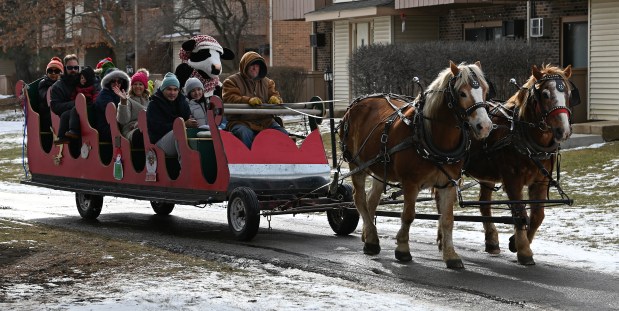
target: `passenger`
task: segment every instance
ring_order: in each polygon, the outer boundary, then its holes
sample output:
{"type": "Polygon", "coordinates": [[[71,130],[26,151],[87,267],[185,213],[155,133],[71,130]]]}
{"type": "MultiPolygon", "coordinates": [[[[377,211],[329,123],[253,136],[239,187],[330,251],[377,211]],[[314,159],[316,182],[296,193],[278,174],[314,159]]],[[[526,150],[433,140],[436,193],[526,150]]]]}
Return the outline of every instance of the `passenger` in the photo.
{"type": "Polygon", "coordinates": [[[148,85],[146,86],[146,90],[147,88],[149,94],[154,94],[155,89],[154,85],[154,81],[150,80],[150,75],[149,71],[145,68],[140,68],[135,72],[137,73],[141,72],[145,74],[148,81],[148,85]]]}
{"type": "Polygon", "coordinates": [[[47,102],[47,92],[50,87],[60,78],[64,71],[64,67],[61,59],[57,57],[53,57],[48,64],[46,69],[46,73],[42,80],[40,81],[38,87],[39,101],[39,112],[41,131],[45,132],[50,131],[51,125],[51,115],[50,108],[47,102]]]}
{"type": "Polygon", "coordinates": [[[147,74],[142,71],[137,71],[131,78],[131,85],[128,93],[129,94],[119,91],[115,94],[120,97],[120,105],[118,105],[117,114],[116,118],[121,128],[121,134],[130,141],[132,146],[139,147],[144,147],[144,142],[142,133],[138,127],[138,116],[140,111],[146,111],[149,101],[148,80],[147,74]]]}
{"type": "MultiPolygon", "coordinates": [[[[208,121],[206,117],[206,109],[207,99],[204,95],[204,87],[202,83],[199,79],[191,77],[187,80],[184,88],[184,92],[187,97],[189,101],[189,105],[191,113],[198,123],[198,127],[202,129],[209,129],[208,125],[208,121]]],[[[225,119],[219,126],[220,129],[224,129],[226,123],[225,119]]]]}
{"type": "Polygon", "coordinates": [[[117,107],[120,102],[120,97],[116,94],[119,92],[125,93],[128,88],[130,80],[129,76],[124,72],[116,68],[109,68],[103,75],[101,82],[101,90],[95,102],[95,116],[96,128],[98,131],[100,142],[111,142],[112,140],[110,126],[106,118],[106,109],[109,104],[112,104],[117,107]]]}
{"type": "Polygon", "coordinates": [[[60,124],[57,135],[57,140],[53,142],[56,144],[61,144],[68,143],[70,140],[63,135],[68,131],[68,127],[71,111],[75,104],[73,95],[75,91],[75,88],[79,82],[79,74],[80,68],[78,59],[75,54],[72,54],[65,56],[64,61],[65,70],[63,75],[52,85],[50,93],[50,103],[52,112],[60,117],[60,124]]]}
{"type": "MultiPolygon", "coordinates": [[[[224,103],[245,103],[253,106],[257,106],[263,103],[276,104],[281,104],[282,100],[278,91],[276,90],[274,81],[266,77],[267,71],[267,67],[264,58],[255,52],[247,52],[242,56],[239,66],[239,72],[228,77],[223,84],[223,99],[224,103]]],[[[233,114],[228,116],[228,120],[227,129],[240,139],[249,149],[255,137],[260,131],[270,128],[274,129],[286,134],[289,134],[280,124],[275,121],[274,115],[233,114]]]]}
{"type": "Polygon", "coordinates": [[[184,96],[179,96],[180,82],[173,73],[169,72],[165,75],[160,87],[151,98],[147,108],[147,115],[148,133],[151,144],[155,144],[163,150],[166,156],[178,156],[178,147],[173,132],[173,123],[179,116],[183,119],[187,128],[198,128],[198,122],[192,117],[188,103],[184,96]]]}
{"type": "MultiPolygon", "coordinates": [[[[80,83],[76,86],[73,100],[80,93],[84,95],[88,106],[92,106],[100,90],[100,89],[95,83],[95,72],[91,67],[87,66],[80,72],[80,83]]],[[[78,139],[81,135],[80,121],[79,116],[75,107],[71,109],[70,117],[68,125],[69,129],[64,136],[70,139],[78,139]]],[[[65,125],[60,127],[67,126],[65,125]]]]}
{"type": "Polygon", "coordinates": [[[96,73],[98,83],[100,83],[101,79],[103,78],[104,74],[108,69],[112,68],[116,68],[116,67],[112,61],[112,57],[107,57],[99,61],[95,67],[95,75],[96,73]]]}

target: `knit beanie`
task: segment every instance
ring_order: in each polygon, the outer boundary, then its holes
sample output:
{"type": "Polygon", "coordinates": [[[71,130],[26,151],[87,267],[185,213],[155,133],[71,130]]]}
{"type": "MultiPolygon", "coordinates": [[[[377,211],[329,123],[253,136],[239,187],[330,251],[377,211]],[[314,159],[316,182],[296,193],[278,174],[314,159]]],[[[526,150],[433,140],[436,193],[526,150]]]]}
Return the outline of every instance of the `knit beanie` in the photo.
{"type": "Polygon", "coordinates": [[[175,86],[178,88],[180,88],[180,83],[179,81],[174,73],[169,72],[165,74],[165,75],[161,85],[159,89],[162,91],[166,89],[167,87],[171,86],[175,86]]]}
{"type": "Polygon", "coordinates": [[[111,68],[116,68],[116,64],[115,66],[113,62],[112,64],[112,58],[110,57],[106,57],[98,62],[97,65],[96,69],[101,69],[101,72],[105,73],[105,71],[111,68]]]}
{"type": "Polygon", "coordinates": [[[143,72],[136,72],[131,78],[131,83],[129,83],[133,86],[134,83],[137,82],[141,82],[145,88],[145,89],[148,88],[148,80],[147,75],[143,72]]]}
{"type": "Polygon", "coordinates": [[[185,84],[184,91],[186,95],[189,95],[192,90],[196,88],[200,88],[200,89],[204,90],[204,87],[202,83],[199,79],[192,77],[187,80],[185,84]]]}
{"type": "Polygon", "coordinates": [[[106,69],[110,67],[110,65],[107,66],[107,68],[103,68],[103,65],[107,63],[111,63],[111,67],[115,67],[113,63],[112,62],[112,58],[108,57],[106,57],[98,62],[96,66],[96,69],[102,69],[102,70],[104,73],[106,69]]]}
{"type": "Polygon", "coordinates": [[[187,63],[193,52],[197,52],[203,49],[212,49],[217,51],[222,54],[224,53],[224,50],[218,42],[213,37],[206,35],[197,35],[191,38],[196,42],[194,47],[192,51],[186,51],[181,48],[179,52],[179,57],[183,63],[187,63]]]}
{"type": "Polygon", "coordinates": [[[85,68],[81,70],[80,75],[84,76],[87,82],[86,81],[86,86],[90,86],[94,84],[95,82],[95,73],[93,69],[89,66],[86,66],[85,68]]]}
{"type": "Polygon", "coordinates": [[[52,57],[46,68],[46,71],[51,68],[55,68],[60,70],[62,74],[63,72],[64,74],[64,66],[61,59],[57,57],[52,57]]]}

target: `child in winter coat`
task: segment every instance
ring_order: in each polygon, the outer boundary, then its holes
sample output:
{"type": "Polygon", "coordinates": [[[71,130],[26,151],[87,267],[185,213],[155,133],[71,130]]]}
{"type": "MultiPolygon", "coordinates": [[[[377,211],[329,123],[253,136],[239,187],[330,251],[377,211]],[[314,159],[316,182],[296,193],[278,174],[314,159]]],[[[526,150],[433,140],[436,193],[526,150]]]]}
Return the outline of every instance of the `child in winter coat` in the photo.
{"type": "MultiPolygon", "coordinates": [[[[81,93],[85,96],[87,105],[92,105],[96,99],[100,89],[95,83],[95,72],[91,67],[87,66],[80,73],[80,80],[79,84],[75,87],[75,96],[80,93],[81,93]]],[[[69,131],[65,132],[65,137],[72,139],[76,139],[81,136],[80,123],[79,116],[74,106],[71,112],[69,123],[69,131]]]]}
{"type": "MultiPolygon", "coordinates": [[[[81,93],[85,96],[87,105],[91,105],[95,101],[100,89],[95,83],[96,80],[94,71],[91,67],[87,66],[80,73],[80,80],[78,84],[75,88],[75,93],[70,97],[74,101],[78,94],[81,93]]],[[[73,107],[70,112],[70,116],[67,121],[69,126],[67,126],[66,122],[64,127],[70,129],[64,133],[64,137],[59,137],[55,144],[61,144],[68,143],[72,139],[76,139],[81,136],[80,123],[80,119],[75,107],[73,107]]]]}
{"type": "MultiPolygon", "coordinates": [[[[190,78],[185,82],[184,92],[189,101],[189,106],[191,111],[191,115],[195,118],[198,123],[199,128],[204,129],[209,129],[207,120],[206,115],[206,106],[208,99],[204,97],[204,87],[202,83],[199,79],[195,78],[190,78]]],[[[219,126],[220,129],[224,129],[226,125],[227,121],[225,118],[219,126]]]]}

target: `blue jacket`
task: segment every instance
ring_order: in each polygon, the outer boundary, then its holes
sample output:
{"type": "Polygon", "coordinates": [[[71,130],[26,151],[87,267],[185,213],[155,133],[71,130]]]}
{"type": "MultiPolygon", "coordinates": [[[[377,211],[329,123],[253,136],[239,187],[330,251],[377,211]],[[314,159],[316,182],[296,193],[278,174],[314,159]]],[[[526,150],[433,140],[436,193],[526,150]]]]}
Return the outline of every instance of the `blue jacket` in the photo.
{"type": "Polygon", "coordinates": [[[151,143],[155,144],[165,135],[173,129],[173,123],[179,116],[184,120],[188,120],[191,114],[188,102],[187,102],[186,97],[179,93],[176,99],[172,102],[168,101],[163,95],[162,90],[157,90],[153,96],[151,96],[147,109],[147,119],[148,133],[151,143]]]}

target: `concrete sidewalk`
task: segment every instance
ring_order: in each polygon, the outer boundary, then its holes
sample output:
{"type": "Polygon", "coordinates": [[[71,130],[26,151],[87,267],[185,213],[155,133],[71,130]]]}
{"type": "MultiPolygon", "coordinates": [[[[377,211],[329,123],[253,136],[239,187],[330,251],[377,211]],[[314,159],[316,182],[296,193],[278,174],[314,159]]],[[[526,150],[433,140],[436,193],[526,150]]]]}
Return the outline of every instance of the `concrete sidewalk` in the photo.
{"type": "Polygon", "coordinates": [[[566,149],[586,146],[607,141],[619,140],[619,121],[594,121],[590,122],[574,124],[572,126],[573,135],[567,141],[561,144],[561,149],[566,149]]]}

